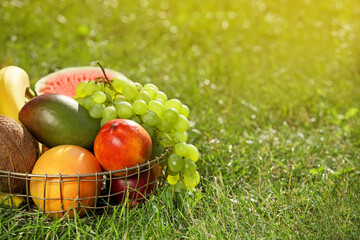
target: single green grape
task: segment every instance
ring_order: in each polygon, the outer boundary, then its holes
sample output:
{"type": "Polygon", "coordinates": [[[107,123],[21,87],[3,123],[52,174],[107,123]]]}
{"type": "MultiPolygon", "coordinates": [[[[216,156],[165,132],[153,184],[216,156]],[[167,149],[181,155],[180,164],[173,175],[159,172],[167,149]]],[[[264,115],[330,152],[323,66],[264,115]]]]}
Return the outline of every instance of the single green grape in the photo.
{"type": "Polygon", "coordinates": [[[122,101],[115,105],[116,111],[117,109],[117,113],[119,117],[119,118],[124,119],[130,118],[133,114],[132,106],[129,102],[125,101],[122,101]]]}
{"type": "Polygon", "coordinates": [[[183,173],[189,175],[193,175],[196,171],[196,166],[195,162],[188,158],[185,158],[184,160],[183,173]]]}
{"type": "Polygon", "coordinates": [[[142,90],[139,92],[138,93],[135,98],[135,100],[144,100],[147,104],[151,99],[150,95],[146,92],[146,91],[142,90]]]}
{"type": "Polygon", "coordinates": [[[93,99],[92,95],[88,95],[84,97],[82,101],[82,105],[88,110],[90,110],[96,103],[93,99]]]}
{"type": "Polygon", "coordinates": [[[98,91],[94,93],[93,96],[94,101],[99,104],[104,103],[106,100],[106,95],[105,93],[101,91],[98,91]]]}
{"type": "Polygon", "coordinates": [[[179,174],[175,174],[177,175],[172,176],[174,175],[168,175],[167,177],[167,181],[170,183],[168,184],[175,185],[177,183],[180,178],[179,174]]]}
{"type": "Polygon", "coordinates": [[[182,132],[176,131],[174,134],[175,139],[179,141],[180,142],[187,142],[188,136],[186,132],[182,132]]]}
{"type": "Polygon", "coordinates": [[[185,183],[184,185],[183,181],[178,181],[174,186],[174,191],[177,192],[183,192],[181,191],[186,189],[185,183]]]}
{"type": "Polygon", "coordinates": [[[198,184],[195,183],[197,183],[196,174],[189,175],[185,174],[183,174],[183,181],[186,187],[194,187],[198,184]]]}
{"type": "Polygon", "coordinates": [[[83,81],[79,83],[76,87],[76,96],[79,97],[85,97],[86,95],[85,88],[88,83],[87,81],[83,81]]]}
{"type": "Polygon", "coordinates": [[[140,115],[144,115],[147,111],[147,105],[145,101],[143,100],[137,100],[135,101],[134,101],[133,105],[133,109],[134,113],[140,115]]]}
{"type": "Polygon", "coordinates": [[[121,102],[126,101],[122,96],[118,96],[118,98],[117,96],[113,102],[114,107],[115,106],[121,102]]]}
{"type": "Polygon", "coordinates": [[[187,106],[183,104],[182,104],[181,108],[179,112],[181,114],[186,117],[188,117],[190,112],[189,108],[187,107],[189,106],[187,106]]]}
{"type": "Polygon", "coordinates": [[[116,118],[117,116],[117,111],[115,107],[113,106],[108,106],[104,109],[103,114],[103,118],[106,122],[116,118]]]}
{"type": "Polygon", "coordinates": [[[200,154],[197,148],[192,144],[187,144],[187,151],[185,155],[183,156],[186,157],[190,159],[195,162],[199,159],[200,155],[200,154]]]}
{"type": "Polygon", "coordinates": [[[170,123],[169,123],[162,118],[160,118],[157,124],[157,127],[161,130],[159,131],[165,132],[169,132],[173,129],[173,125],[170,123]]]}
{"type": "Polygon", "coordinates": [[[170,123],[172,123],[176,122],[179,116],[179,115],[178,111],[174,108],[170,107],[171,108],[167,108],[163,111],[162,116],[162,118],[166,121],[170,123]]]}
{"type": "Polygon", "coordinates": [[[174,124],[174,128],[178,131],[182,131],[184,132],[188,130],[189,128],[189,123],[188,119],[184,116],[180,114],[177,119],[175,123],[174,124]]]}
{"type": "Polygon", "coordinates": [[[198,171],[195,172],[196,185],[198,185],[200,182],[200,175],[198,171]]]}
{"type": "Polygon", "coordinates": [[[155,90],[155,91],[159,91],[158,87],[154,84],[150,83],[148,83],[144,85],[144,88],[151,88],[155,90]]]}
{"type": "Polygon", "coordinates": [[[134,82],[135,86],[137,87],[138,91],[142,89],[143,88],[142,84],[138,82],[134,82]]]}
{"type": "Polygon", "coordinates": [[[111,101],[114,99],[115,94],[114,90],[113,90],[107,86],[104,88],[104,91],[108,96],[106,100],[110,102],[111,101]]]}
{"type": "Polygon", "coordinates": [[[141,120],[146,124],[150,126],[155,126],[157,123],[159,119],[156,113],[152,112],[154,111],[147,110],[145,114],[141,115],[141,120]]]}
{"type": "Polygon", "coordinates": [[[160,117],[162,114],[164,110],[164,106],[162,102],[156,100],[152,100],[148,102],[148,109],[154,112],[160,117]]]}
{"type": "Polygon", "coordinates": [[[84,96],[91,95],[95,92],[96,92],[95,81],[89,81],[86,85],[83,90],[85,92],[82,92],[86,95],[84,96]]]}
{"type": "Polygon", "coordinates": [[[123,89],[124,84],[126,81],[130,81],[129,80],[122,78],[112,78],[112,83],[111,83],[113,87],[114,87],[117,92],[121,93],[123,89]]]}
{"type": "Polygon", "coordinates": [[[182,106],[182,104],[180,100],[176,99],[171,99],[167,101],[166,101],[164,105],[165,105],[166,108],[174,108],[178,111],[180,111],[182,106]]]}
{"type": "Polygon", "coordinates": [[[136,96],[138,93],[137,87],[136,87],[135,83],[129,80],[129,81],[124,82],[123,89],[122,88],[124,97],[128,100],[133,100],[136,96]]]}
{"type": "Polygon", "coordinates": [[[188,145],[186,143],[182,142],[178,143],[175,146],[175,153],[182,157],[187,156],[188,152],[188,145]]]}
{"type": "Polygon", "coordinates": [[[89,115],[93,118],[101,118],[103,116],[103,112],[105,108],[104,104],[95,104],[89,111],[89,115]]]}
{"type": "Polygon", "coordinates": [[[141,124],[141,120],[139,116],[135,115],[134,115],[130,118],[129,119],[138,123],[139,124],[141,124]]]}
{"type": "Polygon", "coordinates": [[[151,99],[155,99],[157,91],[155,89],[151,88],[143,88],[143,90],[147,92],[149,95],[151,99]]]}
{"type": "Polygon", "coordinates": [[[84,91],[85,95],[91,95],[97,91],[101,91],[101,87],[99,83],[97,83],[94,81],[89,81],[87,85],[85,86],[84,91]]]}
{"type": "Polygon", "coordinates": [[[164,103],[168,100],[167,96],[164,92],[160,91],[159,90],[156,94],[155,99],[159,99],[164,103]]]}
{"type": "Polygon", "coordinates": [[[179,172],[183,169],[184,165],[184,161],[181,156],[180,156],[176,154],[173,154],[169,156],[168,161],[168,166],[171,170],[171,171],[175,172],[179,172]]]}

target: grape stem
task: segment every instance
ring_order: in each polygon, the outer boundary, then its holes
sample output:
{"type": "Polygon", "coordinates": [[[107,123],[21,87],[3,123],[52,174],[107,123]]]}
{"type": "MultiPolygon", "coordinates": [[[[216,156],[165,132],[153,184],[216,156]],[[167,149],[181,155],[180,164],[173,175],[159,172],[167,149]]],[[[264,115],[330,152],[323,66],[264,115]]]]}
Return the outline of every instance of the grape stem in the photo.
{"type": "Polygon", "coordinates": [[[112,90],[116,90],[115,89],[112,85],[110,80],[108,78],[105,72],[105,70],[103,66],[101,65],[99,61],[96,61],[96,62],[99,66],[101,69],[103,73],[105,78],[105,82],[109,84],[109,85],[112,90]]]}

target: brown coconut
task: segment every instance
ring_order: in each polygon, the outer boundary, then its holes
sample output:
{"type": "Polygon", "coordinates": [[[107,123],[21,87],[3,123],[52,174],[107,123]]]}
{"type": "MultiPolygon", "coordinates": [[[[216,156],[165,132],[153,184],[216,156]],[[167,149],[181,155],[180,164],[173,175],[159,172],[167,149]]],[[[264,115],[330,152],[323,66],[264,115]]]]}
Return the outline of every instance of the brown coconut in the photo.
{"type": "Polygon", "coordinates": [[[21,124],[9,117],[0,114],[0,192],[10,193],[22,193],[25,188],[26,181],[22,179],[18,179],[12,176],[9,184],[8,177],[8,171],[19,173],[31,173],[34,165],[39,156],[39,151],[38,144],[32,136],[21,124]]]}

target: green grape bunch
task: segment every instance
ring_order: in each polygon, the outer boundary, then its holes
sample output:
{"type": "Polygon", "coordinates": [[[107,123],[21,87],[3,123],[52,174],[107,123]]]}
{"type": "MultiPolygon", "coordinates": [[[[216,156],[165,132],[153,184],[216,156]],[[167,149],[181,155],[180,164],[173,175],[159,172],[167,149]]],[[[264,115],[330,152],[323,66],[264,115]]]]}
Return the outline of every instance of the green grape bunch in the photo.
{"type": "Polygon", "coordinates": [[[99,63],[105,77],[90,81],[84,81],[79,83],[76,88],[76,94],[74,98],[77,101],[89,111],[89,115],[93,118],[101,119],[101,126],[113,119],[130,119],[138,123],[144,127],[152,138],[159,144],[153,144],[153,152],[159,154],[163,153],[164,149],[169,146],[173,146],[174,150],[168,159],[168,174],[167,181],[178,191],[184,189],[188,191],[193,191],[195,187],[200,181],[200,175],[196,168],[196,163],[200,156],[198,149],[193,145],[187,143],[188,137],[188,131],[190,127],[188,117],[190,112],[189,107],[184,104],[178,99],[168,99],[167,95],[163,92],[155,85],[151,83],[141,84],[133,81],[125,77],[119,78],[108,79],[103,68],[99,63]]]}

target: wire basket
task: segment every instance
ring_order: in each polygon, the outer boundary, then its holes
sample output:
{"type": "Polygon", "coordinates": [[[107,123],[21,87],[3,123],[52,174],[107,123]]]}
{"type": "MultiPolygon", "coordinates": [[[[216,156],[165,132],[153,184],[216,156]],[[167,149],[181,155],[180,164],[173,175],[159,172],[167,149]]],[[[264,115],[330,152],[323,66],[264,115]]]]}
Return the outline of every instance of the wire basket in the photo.
{"type": "Polygon", "coordinates": [[[160,187],[164,184],[167,173],[166,163],[168,158],[172,151],[171,147],[165,149],[164,153],[154,159],[133,167],[114,171],[86,174],[66,175],[58,174],[56,175],[20,173],[0,170],[0,178],[6,178],[9,190],[11,185],[12,181],[18,180],[25,181],[25,189],[23,193],[1,193],[10,197],[16,196],[25,198],[25,204],[29,211],[33,210],[34,202],[42,213],[52,216],[61,216],[66,215],[73,216],[75,210],[80,216],[88,212],[102,210],[106,211],[110,208],[118,205],[126,203],[132,206],[142,202],[148,195],[153,193],[156,188],[160,187]],[[30,184],[34,190],[41,192],[41,197],[35,197],[30,194],[30,184]]]}

